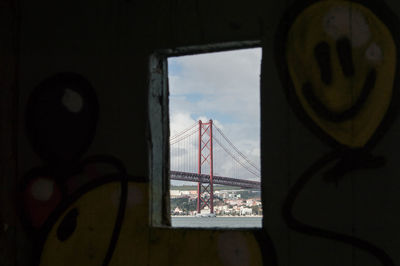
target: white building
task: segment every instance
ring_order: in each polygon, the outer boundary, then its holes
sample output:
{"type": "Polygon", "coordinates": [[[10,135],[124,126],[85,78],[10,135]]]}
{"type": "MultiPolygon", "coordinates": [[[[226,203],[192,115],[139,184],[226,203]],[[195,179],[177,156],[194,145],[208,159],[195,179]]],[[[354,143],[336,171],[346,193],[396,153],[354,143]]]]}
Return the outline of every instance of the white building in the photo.
{"type": "Polygon", "coordinates": [[[177,197],[181,195],[181,194],[180,190],[170,190],[170,196],[173,197],[177,197]]]}
{"type": "Polygon", "coordinates": [[[242,207],[240,210],[240,215],[252,215],[252,208],[248,208],[242,207]]]}
{"type": "Polygon", "coordinates": [[[174,210],[174,213],[177,214],[181,214],[184,212],[178,207],[177,206],[174,210]]]}

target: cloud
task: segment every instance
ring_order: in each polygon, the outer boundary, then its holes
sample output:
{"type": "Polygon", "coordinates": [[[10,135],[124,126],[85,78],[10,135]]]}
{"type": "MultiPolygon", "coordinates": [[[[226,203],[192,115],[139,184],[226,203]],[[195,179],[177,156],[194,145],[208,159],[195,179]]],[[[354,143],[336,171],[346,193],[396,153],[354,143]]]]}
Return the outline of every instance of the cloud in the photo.
{"type": "MultiPolygon", "coordinates": [[[[196,123],[200,119],[205,122],[212,118],[214,123],[234,144],[237,148],[259,167],[260,153],[260,102],[259,98],[260,82],[261,49],[246,49],[226,52],[169,58],[170,116],[171,137],[196,123]]],[[[234,166],[230,166],[227,153],[218,156],[221,161],[216,168],[223,175],[234,175],[234,166]]],[[[179,157],[171,151],[171,162],[179,157]]],[[[238,174],[245,178],[255,178],[250,174],[238,174]]],[[[190,146],[185,148],[196,149],[197,147],[190,146]]]]}
{"type": "Polygon", "coordinates": [[[180,70],[176,73],[172,72],[170,76],[171,100],[172,104],[176,97],[180,97],[184,96],[188,102],[192,95],[196,96],[201,95],[203,97],[196,97],[190,101],[190,108],[192,112],[200,113],[206,111],[214,113],[227,114],[238,119],[246,120],[255,115],[259,116],[259,85],[261,54],[261,49],[248,49],[231,52],[225,52],[192,56],[170,58],[169,61],[175,65],[179,66],[180,70]]]}
{"type": "Polygon", "coordinates": [[[195,120],[191,118],[191,113],[189,112],[180,111],[176,110],[178,111],[172,112],[170,114],[170,136],[172,137],[188,128],[189,127],[193,125],[196,121],[195,120]]]}

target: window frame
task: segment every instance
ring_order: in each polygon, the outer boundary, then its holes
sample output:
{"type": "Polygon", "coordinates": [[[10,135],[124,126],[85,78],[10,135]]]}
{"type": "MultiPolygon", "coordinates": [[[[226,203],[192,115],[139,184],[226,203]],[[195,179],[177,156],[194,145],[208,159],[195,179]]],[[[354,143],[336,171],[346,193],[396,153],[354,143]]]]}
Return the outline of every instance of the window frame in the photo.
{"type": "Polygon", "coordinates": [[[150,184],[149,188],[150,198],[149,218],[150,226],[155,227],[171,227],[170,202],[170,182],[169,178],[170,158],[169,139],[170,135],[169,120],[169,93],[168,70],[168,58],[173,57],[236,50],[254,48],[262,48],[260,40],[251,40],[249,41],[241,41],[193,46],[187,46],[171,49],[162,49],[154,51],[149,58],[149,69],[148,114],[148,129],[149,133],[147,138],[149,155],[149,180],[150,184]]]}

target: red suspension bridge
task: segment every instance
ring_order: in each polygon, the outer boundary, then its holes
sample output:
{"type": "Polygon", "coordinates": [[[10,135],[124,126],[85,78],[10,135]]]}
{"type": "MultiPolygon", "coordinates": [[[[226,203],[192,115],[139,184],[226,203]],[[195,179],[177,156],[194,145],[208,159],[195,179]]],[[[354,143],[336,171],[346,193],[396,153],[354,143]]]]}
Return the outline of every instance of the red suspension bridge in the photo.
{"type": "Polygon", "coordinates": [[[260,169],[237,148],[211,120],[204,122],[200,120],[188,128],[175,135],[170,138],[171,164],[170,179],[193,182],[197,182],[197,212],[206,207],[210,208],[210,213],[214,213],[213,198],[214,200],[214,184],[233,186],[244,188],[249,188],[260,189],[260,169]]]}

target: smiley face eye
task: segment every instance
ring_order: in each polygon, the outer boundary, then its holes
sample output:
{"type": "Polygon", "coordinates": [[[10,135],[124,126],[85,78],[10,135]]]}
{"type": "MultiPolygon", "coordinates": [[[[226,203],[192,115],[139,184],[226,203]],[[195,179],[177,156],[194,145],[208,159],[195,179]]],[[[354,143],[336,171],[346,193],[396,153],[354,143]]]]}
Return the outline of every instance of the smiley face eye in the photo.
{"type": "Polygon", "coordinates": [[[320,42],[315,46],[314,51],[314,55],[320,69],[321,75],[321,79],[324,83],[324,84],[328,85],[332,83],[332,72],[331,65],[330,48],[328,43],[326,42],[320,42]]]}
{"type": "MultiPolygon", "coordinates": [[[[376,69],[372,68],[368,73],[365,80],[364,85],[359,96],[352,106],[340,112],[335,112],[326,107],[314,93],[314,85],[309,81],[303,83],[302,91],[311,108],[322,117],[327,120],[333,122],[342,122],[354,118],[362,108],[372,90],[375,86],[377,73],[376,69]]],[[[332,84],[333,81],[332,74],[331,50],[328,42],[324,41],[320,41],[314,48],[314,56],[320,70],[320,78],[323,83],[328,86],[332,84]]],[[[351,42],[348,37],[337,38],[335,43],[337,54],[343,75],[347,78],[355,77],[355,69],[353,61],[353,56],[351,42]]],[[[375,49],[377,54],[379,53],[380,49],[375,49]]]]}
{"type": "MultiPolygon", "coordinates": [[[[321,76],[321,81],[326,85],[330,85],[332,82],[331,53],[329,45],[326,41],[324,41],[317,44],[314,49],[314,55],[320,70],[321,76]]],[[[355,71],[352,56],[352,49],[350,40],[346,37],[342,37],[336,41],[336,49],[338,57],[343,73],[345,77],[350,77],[354,76],[355,71]]]]}
{"type": "Polygon", "coordinates": [[[77,218],[79,213],[77,208],[73,208],[75,209],[70,210],[64,218],[57,229],[57,237],[59,241],[63,242],[67,240],[75,231],[77,226],[77,218]]]}
{"type": "Polygon", "coordinates": [[[346,37],[345,37],[336,41],[336,47],[340,63],[342,67],[343,74],[347,77],[351,77],[354,76],[355,70],[354,71],[354,66],[352,58],[352,49],[350,40],[346,37]]]}

